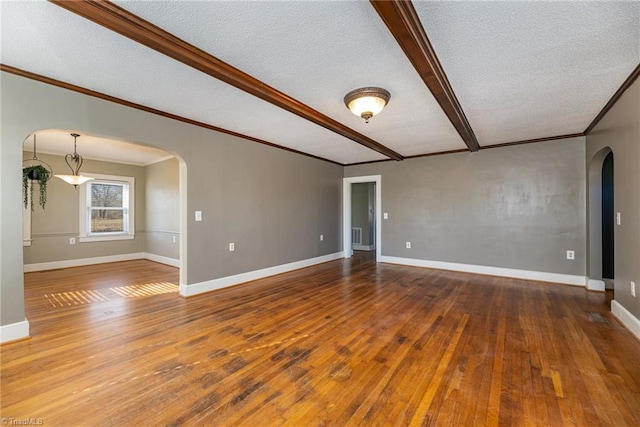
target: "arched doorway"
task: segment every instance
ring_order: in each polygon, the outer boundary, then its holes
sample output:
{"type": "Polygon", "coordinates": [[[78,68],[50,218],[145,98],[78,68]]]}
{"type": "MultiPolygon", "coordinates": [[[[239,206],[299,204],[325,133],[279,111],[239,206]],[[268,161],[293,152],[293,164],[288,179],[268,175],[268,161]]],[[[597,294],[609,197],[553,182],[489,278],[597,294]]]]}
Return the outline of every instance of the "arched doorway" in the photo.
{"type": "Polygon", "coordinates": [[[179,155],[156,146],[152,142],[123,140],[118,137],[98,135],[80,130],[41,129],[30,134],[23,143],[23,156],[36,146],[31,143],[35,133],[38,137],[38,157],[46,157],[55,168],[55,173],[70,173],[64,157],[74,146],[70,135],[75,132],[79,134],[77,150],[86,161],[81,166],[81,172],[105,180],[132,175],[136,180],[136,201],[126,210],[134,211],[139,221],[133,221],[137,230],[135,238],[139,243],[126,247],[126,239],[112,239],[113,236],[99,237],[82,235],[79,210],[80,188],[72,188],[54,179],[50,187],[51,195],[47,209],[36,210],[35,216],[48,217],[39,223],[45,227],[60,226],[60,230],[41,230],[35,235],[31,235],[32,220],[29,208],[22,211],[29,213],[29,223],[23,220],[23,251],[31,250],[31,254],[23,256],[25,272],[29,272],[142,258],[179,268],[180,283],[186,283],[186,163],[179,155]],[[50,247],[63,248],[64,255],[51,255],[50,247]],[[42,243],[39,248],[30,248],[33,238],[39,238],[42,243]],[[82,242],[90,242],[92,247],[87,257],[82,242]],[[105,248],[116,240],[120,240],[118,249],[105,248]],[[130,171],[137,169],[144,179],[130,171]],[[104,241],[105,249],[97,248],[104,241]],[[24,238],[28,227],[29,238],[24,238]],[[55,217],[57,221],[51,221],[49,217],[55,217]]]}
{"type": "Polygon", "coordinates": [[[613,279],[615,278],[614,269],[614,199],[614,163],[613,152],[609,152],[604,160],[602,168],[602,198],[601,202],[602,210],[602,276],[607,289],[613,289],[613,279]]]}
{"type": "Polygon", "coordinates": [[[588,290],[598,290],[613,289],[613,280],[615,276],[614,249],[615,228],[614,191],[614,155],[610,147],[605,147],[593,156],[589,164],[589,185],[588,189],[589,211],[588,231],[589,243],[588,290]]]}

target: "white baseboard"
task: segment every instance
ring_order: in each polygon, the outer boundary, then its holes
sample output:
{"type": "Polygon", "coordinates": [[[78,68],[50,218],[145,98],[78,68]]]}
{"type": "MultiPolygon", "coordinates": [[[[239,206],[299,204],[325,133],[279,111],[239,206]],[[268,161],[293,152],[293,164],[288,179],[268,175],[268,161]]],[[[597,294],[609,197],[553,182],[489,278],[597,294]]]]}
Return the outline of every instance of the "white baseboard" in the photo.
{"type": "Polygon", "coordinates": [[[611,311],[614,316],[628,329],[634,334],[636,338],[640,339],[640,320],[637,318],[619,303],[615,300],[611,300],[611,311]]]}
{"type": "Polygon", "coordinates": [[[602,280],[587,279],[587,289],[591,291],[600,291],[604,292],[605,290],[605,282],[602,280]]]}
{"type": "Polygon", "coordinates": [[[130,254],[125,254],[97,257],[50,262],[29,264],[24,264],[24,272],[31,272],[55,269],[74,267],[98,264],[132,260],[145,258],[145,253],[128,253],[130,254]]]}
{"type": "Polygon", "coordinates": [[[178,259],[171,258],[154,254],[145,252],[144,255],[144,259],[164,264],[175,267],[180,267],[180,260],[178,259]]]}
{"type": "Polygon", "coordinates": [[[242,283],[267,277],[299,269],[343,258],[343,252],[339,252],[331,254],[286,264],[240,274],[221,278],[189,285],[180,284],[180,295],[187,297],[235,285],[242,283]]]}
{"type": "Polygon", "coordinates": [[[25,320],[20,322],[0,326],[0,344],[2,344],[21,339],[29,337],[29,323],[25,317],[25,320]]]}
{"type": "Polygon", "coordinates": [[[429,268],[464,272],[522,279],[558,283],[584,287],[586,283],[586,276],[581,276],[553,273],[485,266],[435,261],[416,259],[387,256],[381,256],[381,262],[429,268]]]}
{"type": "Polygon", "coordinates": [[[371,251],[376,249],[375,245],[363,245],[353,244],[352,247],[353,251],[354,250],[371,251]]]}

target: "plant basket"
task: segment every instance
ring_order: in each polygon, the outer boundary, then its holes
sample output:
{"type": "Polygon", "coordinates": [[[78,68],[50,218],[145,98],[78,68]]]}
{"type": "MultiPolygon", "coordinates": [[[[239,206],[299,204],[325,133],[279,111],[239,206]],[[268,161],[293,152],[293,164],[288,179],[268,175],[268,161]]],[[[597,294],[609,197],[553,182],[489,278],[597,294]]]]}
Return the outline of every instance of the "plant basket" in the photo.
{"type": "Polygon", "coordinates": [[[39,185],[39,204],[44,210],[47,199],[47,183],[52,175],[51,170],[46,168],[43,164],[37,164],[23,167],[22,185],[23,189],[23,202],[26,209],[30,205],[31,210],[34,211],[33,197],[34,187],[37,182],[39,185]]]}

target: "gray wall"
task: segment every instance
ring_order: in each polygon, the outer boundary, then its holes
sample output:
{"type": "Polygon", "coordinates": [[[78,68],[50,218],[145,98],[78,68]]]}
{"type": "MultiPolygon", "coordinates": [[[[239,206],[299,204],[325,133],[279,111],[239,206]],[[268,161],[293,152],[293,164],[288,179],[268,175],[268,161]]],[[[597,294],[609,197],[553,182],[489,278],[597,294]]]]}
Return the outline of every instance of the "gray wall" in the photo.
{"type": "MultiPolygon", "coordinates": [[[[587,137],[586,152],[587,167],[592,167],[592,159],[608,146],[613,152],[614,158],[614,203],[616,212],[621,212],[622,219],[621,225],[615,227],[615,300],[623,306],[637,318],[640,318],[640,78],[630,87],[587,137]],[[630,281],[636,281],[637,298],[632,297],[630,291],[630,281]]],[[[595,265],[590,265],[590,277],[598,279],[595,265]]],[[[593,254],[600,255],[600,248],[592,247],[593,254]]],[[[600,228],[596,220],[595,228],[600,228]]],[[[597,264],[594,259],[591,264],[597,264]]]]}
{"type": "Polygon", "coordinates": [[[180,204],[179,173],[179,163],[177,159],[173,158],[145,167],[146,197],[146,219],[145,242],[145,252],[173,259],[179,259],[180,213],[179,208],[180,204]]]}
{"type": "MultiPolygon", "coordinates": [[[[133,240],[127,240],[103,242],[87,242],[70,245],[69,238],[79,236],[79,190],[57,178],[53,177],[47,184],[47,203],[44,210],[37,203],[37,194],[38,188],[34,188],[34,210],[32,214],[32,245],[24,248],[24,263],[29,264],[144,252],[145,206],[145,167],[84,159],[82,172],[135,177],[135,221],[136,235],[133,240]]],[[[53,169],[54,173],[65,174],[70,172],[63,157],[38,153],[38,157],[48,163],[53,169]]],[[[32,158],[32,152],[24,152],[24,158],[32,158]]],[[[39,141],[39,147],[46,147],[46,141],[39,141]]]]}
{"type": "Polygon", "coordinates": [[[382,211],[389,214],[389,218],[382,221],[382,256],[390,256],[584,276],[586,271],[585,153],[585,137],[484,150],[474,153],[462,153],[412,159],[401,162],[385,162],[345,167],[345,177],[382,174],[382,211]],[[572,261],[566,259],[566,250],[575,250],[576,259],[572,261]],[[404,248],[407,241],[412,243],[412,249],[404,248]]]}
{"type": "Polygon", "coordinates": [[[23,139],[32,132],[44,129],[64,129],[156,146],[176,155],[186,166],[186,210],[181,232],[186,232],[186,246],[181,254],[186,265],[181,271],[181,282],[192,284],[341,251],[341,180],[344,169],[340,166],[291,153],[69,91],[3,72],[0,81],[2,95],[0,181],[2,195],[0,209],[0,293],[0,325],[24,321],[21,188],[20,183],[23,139]],[[195,222],[193,213],[197,210],[203,211],[203,222],[195,222]],[[228,252],[229,242],[236,242],[236,252],[228,252]],[[324,241],[320,241],[319,234],[324,234],[324,241]]]}

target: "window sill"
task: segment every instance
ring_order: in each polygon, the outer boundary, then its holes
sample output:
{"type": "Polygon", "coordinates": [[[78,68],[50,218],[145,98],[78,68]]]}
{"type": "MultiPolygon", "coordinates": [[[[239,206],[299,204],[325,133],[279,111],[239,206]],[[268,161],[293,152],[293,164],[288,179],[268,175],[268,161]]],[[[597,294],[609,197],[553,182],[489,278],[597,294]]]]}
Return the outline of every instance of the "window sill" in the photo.
{"type": "Polygon", "coordinates": [[[79,243],[88,242],[115,241],[120,240],[129,240],[134,239],[135,235],[133,234],[119,234],[115,235],[95,236],[80,236],[78,239],[79,243]]]}

